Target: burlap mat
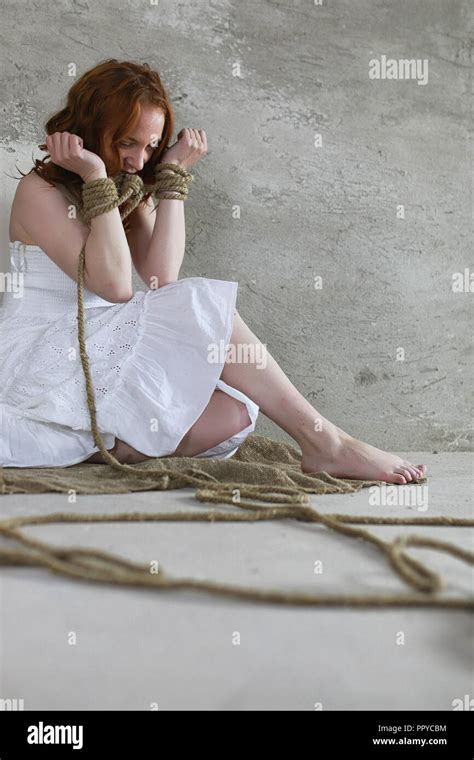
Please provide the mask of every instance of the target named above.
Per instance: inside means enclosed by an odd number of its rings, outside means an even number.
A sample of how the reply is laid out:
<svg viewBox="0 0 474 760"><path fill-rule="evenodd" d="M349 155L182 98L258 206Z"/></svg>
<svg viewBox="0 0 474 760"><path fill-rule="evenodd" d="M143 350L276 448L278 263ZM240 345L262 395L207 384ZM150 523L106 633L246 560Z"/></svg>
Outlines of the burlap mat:
<svg viewBox="0 0 474 760"><path fill-rule="evenodd" d="M287 443L279 442L262 435L252 434L245 439L234 456L225 460L185 457L169 457L153 459L129 467L127 472L113 469L109 464L79 464L63 468L0 468L0 489L2 493L25 493L66 492L73 489L79 494L102 494L182 488L191 485L221 483L244 490L246 485L263 487L262 491L270 493L274 486L277 490L286 488L295 493L338 493L353 492L378 482L341 479L323 473L307 475L300 470L301 451ZM165 480L144 478L133 474L133 469L143 469L158 475L172 471L175 476Z"/></svg>

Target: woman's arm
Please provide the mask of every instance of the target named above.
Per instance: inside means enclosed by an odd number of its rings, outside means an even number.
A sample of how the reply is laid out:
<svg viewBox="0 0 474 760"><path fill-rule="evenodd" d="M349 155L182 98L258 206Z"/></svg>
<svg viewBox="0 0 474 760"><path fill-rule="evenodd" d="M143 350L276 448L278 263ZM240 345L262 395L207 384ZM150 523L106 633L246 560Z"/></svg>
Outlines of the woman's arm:
<svg viewBox="0 0 474 760"><path fill-rule="evenodd" d="M83 237L80 231L83 226L87 231L85 243L85 280L86 286L107 300L119 302L129 300L132 296L132 270L129 249L118 207L91 219L89 231L86 225L77 225L77 219L72 220L67 216L71 230L68 235L62 228L56 233L49 231L45 215L52 209L59 210L61 192L54 187L55 194L42 192L41 203L36 204L35 213L31 218L31 228L25 230L67 274L74 275L71 271L71 250L63 255L56 247L57 233L64 242L65 248L74 242L74 248ZM82 138L66 131L46 135L46 145L53 163L79 175L84 183L94 180L107 178L106 168L102 158L84 148ZM37 229L36 225L42 225L45 229ZM75 226L70 225L71 220L75 222ZM69 210L63 199L62 204ZM85 242L81 242L80 252Z"/></svg>
<svg viewBox="0 0 474 760"><path fill-rule="evenodd" d="M118 206L93 218L90 222L90 233L87 238L85 252L85 260L89 281L96 283L96 287L111 293L115 300L128 301L133 295L131 262L129 248L120 215ZM90 173L88 180L103 178L108 178L105 170L101 172Z"/></svg>
<svg viewBox="0 0 474 760"><path fill-rule="evenodd" d="M150 198L147 206L141 205L130 216L130 229L128 235L128 240L133 262L141 278L148 287L153 289L177 280L184 256L185 246L185 229L184 204L182 200L160 199L157 212L153 212L153 205ZM161 162L174 163L186 169L190 168L207 153L207 139L204 129L184 128L178 133L178 141L162 155Z"/></svg>
<svg viewBox="0 0 474 760"><path fill-rule="evenodd" d="M71 209L70 202L58 187L52 186L36 173L32 172L21 179L18 185L15 196L15 212L28 240L34 241L58 267L77 283L79 257L82 247L86 244L84 281L85 287L110 302L122 302L130 299L132 292L132 273L130 255L118 209L113 210L91 220L92 231L79 218L71 217ZM123 236L123 248L111 245L109 239L121 242Z"/></svg>
<svg viewBox="0 0 474 760"><path fill-rule="evenodd" d="M134 265L143 282L150 288L154 289L178 279L185 251L185 228L184 201L160 198L157 211L153 211L154 203L150 197L146 205L142 204L130 215L130 229L127 237Z"/></svg>

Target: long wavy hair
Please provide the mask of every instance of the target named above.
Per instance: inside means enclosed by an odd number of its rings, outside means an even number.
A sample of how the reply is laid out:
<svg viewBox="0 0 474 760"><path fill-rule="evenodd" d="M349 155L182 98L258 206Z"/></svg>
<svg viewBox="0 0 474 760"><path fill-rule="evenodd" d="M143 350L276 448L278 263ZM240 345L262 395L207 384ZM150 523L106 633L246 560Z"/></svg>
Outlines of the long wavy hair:
<svg viewBox="0 0 474 760"><path fill-rule="evenodd" d="M83 74L67 93L66 106L46 120L45 130L47 134L66 131L82 137L83 147L103 158L105 145L107 140L114 159L110 169L111 177L122 171L118 143L133 130L139 119L141 104L152 105L162 110L165 117L162 138L154 149L149 160L138 174L145 184L152 184L154 180L154 168L169 145L174 130L174 115L168 95L159 74L146 63L142 64L110 58L98 64ZM59 183L65 186L79 200L81 196L82 177L53 163L48 153L44 158L34 160L34 167L25 174L18 169L23 176L35 172L52 185ZM47 152L47 144L40 144L38 148ZM150 196L149 192L143 199L144 203Z"/></svg>

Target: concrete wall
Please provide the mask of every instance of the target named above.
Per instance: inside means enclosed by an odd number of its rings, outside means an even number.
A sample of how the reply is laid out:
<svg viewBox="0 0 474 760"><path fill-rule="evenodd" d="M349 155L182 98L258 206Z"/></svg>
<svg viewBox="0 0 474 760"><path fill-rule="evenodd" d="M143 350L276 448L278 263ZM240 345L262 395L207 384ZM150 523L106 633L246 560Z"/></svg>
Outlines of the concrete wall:
<svg viewBox="0 0 474 760"><path fill-rule="evenodd" d="M468 0L324 0L321 6L310 0L159 0L156 6L148 0L58 0L21 6L2 0L2 89L0 117L1 157L4 180L1 185L1 268L7 268L8 213L16 184L6 174L15 174L15 160L24 172L31 167L31 151L44 139L43 125L72 84L67 65L75 62L79 74L107 57L147 61L161 72L173 99L177 133L184 125L206 129L210 152L194 169L195 177L186 206L187 250L181 276L199 275L239 281L238 310L301 391L325 415L352 434L391 450L426 449L451 450L468 448L472 349L469 326L473 293L452 291L453 274L470 266L469 102L470 50ZM415 79L369 79L369 60L382 58L428 60L428 82L422 85ZM291 440L263 416L256 432ZM233 217L234 206L240 206L240 219Z"/></svg>

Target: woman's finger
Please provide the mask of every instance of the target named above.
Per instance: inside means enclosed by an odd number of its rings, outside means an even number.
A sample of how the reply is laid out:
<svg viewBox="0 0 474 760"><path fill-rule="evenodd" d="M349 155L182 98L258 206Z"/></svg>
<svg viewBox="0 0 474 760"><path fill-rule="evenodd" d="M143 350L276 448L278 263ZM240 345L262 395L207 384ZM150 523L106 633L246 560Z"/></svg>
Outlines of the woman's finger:
<svg viewBox="0 0 474 760"><path fill-rule="evenodd" d="M189 141L189 146L194 149L197 147L196 140L193 128L186 128L187 136L187 137Z"/></svg>
<svg viewBox="0 0 474 760"><path fill-rule="evenodd" d="M50 135L50 145L51 149L50 151L53 162L55 162L59 158L60 144L61 137L60 133L56 132Z"/></svg>
<svg viewBox="0 0 474 760"><path fill-rule="evenodd" d="M71 135L70 137L69 146L70 150L74 150L77 154L78 149L82 148L82 140L79 136L75 135Z"/></svg>
<svg viewBox="0 0 474 760"><path fill-rule="evenodd" d="M197 149L198 148L198 144L196 136L195 131L193 128L189 128L191 143L193 150Z"/></svg>
<svg viewBox="0 0 474 760"><path fill-rule="evenodd" d="M207 152L207 139L205 131L206 130L200 129L199 132L200 135L202 140L204 151Z"/></svg>
<svg viewBox="0 0 474 760"><path fill-rule="evenodd" d="M199 132L199 129L195 128L193 129L198 148L200 151L201 152L203 148L203 145L201 136Z"/></svg>
<svg viewBox="0 0 474 760"><path fill-rule="evenodd" d="M62 162L68 153L68 133L64 132L58 132L53 135L54 144L56 155L56 159L58 163Z"/></svg>
<svg viewBox="0 0 474 760"><path fill-rule="evenodd" d="M203 145L201 134L199 129L195 129L194 132L198 146L198 147L201 151L204 147L204 143Z"/></svg>
<svg viewBox="0 0 474 760"><path fill-rule="evenodd" d="M67 140L66 144L67 148L67 155L70 156L71 152L75 145L77 136L70 133L67 133Z"/></svg>

